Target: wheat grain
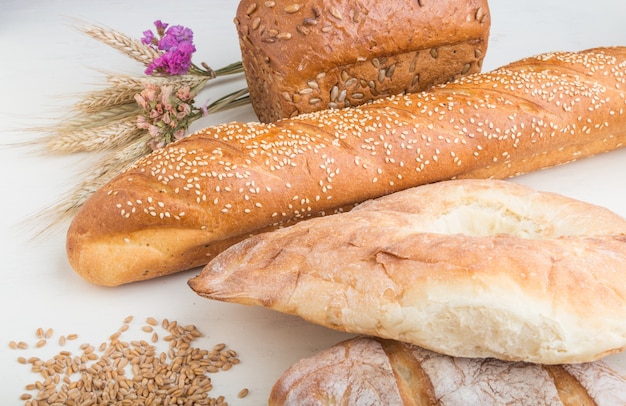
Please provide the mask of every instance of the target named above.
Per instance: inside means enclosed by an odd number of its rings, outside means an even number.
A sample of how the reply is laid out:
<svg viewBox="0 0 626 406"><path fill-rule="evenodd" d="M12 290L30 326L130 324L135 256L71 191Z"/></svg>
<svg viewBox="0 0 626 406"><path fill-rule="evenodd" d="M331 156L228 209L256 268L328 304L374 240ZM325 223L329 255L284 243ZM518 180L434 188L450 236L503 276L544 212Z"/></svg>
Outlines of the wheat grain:
<svg viewBox="0 0 626 406"><path fill-rule="evenodd" d="M243 398L247 396L249 392L250 391L246 388L244 388L238 393L237 397L239 398Z"/></svg>
<svg viewBox="0 0 626 406"><path fill-rule="evenodd" d="M128 342L115 340L103 343L96 352L95 348L87 343L81 345L82 356L74 356L68 351L61 351L46 362L34 357L27 359L17 359L21 364L32 363L31 371L40 374L43 379L27 385L25 389L36 393L24 393L20 399L25 401L29 396L36 400L37 404L113 404L129 405L150 404L175 405L180 404L211 405L227 405L225 396L210 397L208 393L213 387L209 373L218 371L222 365L209 359L209 351L189 345L202 334L194 325L182 326L165 322L160 325L172 327L168 330L173 338L169 343L169 351L158 354L155 345L142 340L137 340ZM226 360L233 366L235 358L230 358ZM233 350L226 350L224 354L235 354ZM247 389L239 393L246 395ZM131 372L133 376L128 376L126 372Z"/></svg>

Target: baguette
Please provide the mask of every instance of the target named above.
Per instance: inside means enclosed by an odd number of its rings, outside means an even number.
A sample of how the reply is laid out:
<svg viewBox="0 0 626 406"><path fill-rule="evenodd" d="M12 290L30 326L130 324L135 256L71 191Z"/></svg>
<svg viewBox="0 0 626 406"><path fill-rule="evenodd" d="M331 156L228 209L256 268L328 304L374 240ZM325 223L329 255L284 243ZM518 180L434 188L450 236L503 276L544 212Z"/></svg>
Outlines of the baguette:
<svg viewBox="0 0 626 406"><path fill-rule="evenodd" d="M250 305L259 305L337 330L400 340L451 356L493 358L551 364L592 361L622 350L626 342L626 220L604 208L506 181L472 179L444 181L402 191L361 204L349 212L310 220L282 229L252 237L230 248L212 260L189 284L194 291L206 298Z"/></svg>
<svg viewBox="0 0 626 406"><path fill-rule="evenodd" d="M442 406L495 405L613 406L626 404L626 376L602 361L570 365L546 365L522 363L512 363L490 359L455 358L431 352L416 346L394 341L368 337L358 337L337 344L330 348L296 363L278 379L271 392L268 405L273 406L305 405L310 406L350 405L355 406L387 405L402 406L438 405Z"/></svg>
<svg viewBox="0 0 626 406"><path fill-rule="evenodd" d="M92 283L109 286L144 280L204 265L221 250L247 237L312 217L349 209L357 203L411 187L452 178L504 178L622 147L626 139L625 86L626 47L613 47L576 52L555 52L527 58L492 72L466 76L426 92L394 96L357 107L311 113L269 124L235 122L201 130L148 156L92 195L73 219L67 234L67 253L70 264L77 273Z"/></svg>
<svg viewBox="0 0 626 406"><path fill-rule="evenodd" d="M426 90L434 84L446 82L458 76L479 72L487 49L490 24L490 16L487 0L442 0L426 2L413 0L396 0L390 1L370 0L355 2L351 0L303 0L295 3L290 0L263 2L256 0L242 0L239 4L235 20L251 102L260 121L267 122L328 108L351 107L379 98L402 93Z"/></svg>

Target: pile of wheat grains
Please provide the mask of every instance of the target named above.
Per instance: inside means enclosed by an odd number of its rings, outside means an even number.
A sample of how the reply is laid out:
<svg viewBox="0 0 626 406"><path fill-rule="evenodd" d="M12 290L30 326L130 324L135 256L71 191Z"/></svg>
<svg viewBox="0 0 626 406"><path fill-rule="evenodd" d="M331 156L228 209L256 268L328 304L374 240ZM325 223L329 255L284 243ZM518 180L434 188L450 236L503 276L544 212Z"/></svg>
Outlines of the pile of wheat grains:
<svg viewBox="0 0 626 406"><path fill-rule="evenodd" d="M176 322L165 319L159 321L149 316L141 325L141 333L146 339L126 341L122 340L123 333L129 329L134 317L129 315L118 330L97 347L87 343L81 343L76 354L66 349L70 341L78 342L79 336L74 333L55 338L53 329L38 328L35 333L36 341L31 345L38 349L54 341L61 349L48 360L33 357L17 356L17 362L30 366L32 372L39 375L36 381L27 385L19 399L27 406L58 405L100 405L104 404L127 405L228 405L224 396L213 397L208 394L212 389L211 374L229 370L240 362L236 352L223 344L217 344L210 350L195 347L191 344L203 334L193 325L180 325ZM27 351L31 346L25 341L11 341L8 346L17 351ZM245 398L249 389L243 388L237 396ZM158 350L159 345L167 349Z"/></svg>

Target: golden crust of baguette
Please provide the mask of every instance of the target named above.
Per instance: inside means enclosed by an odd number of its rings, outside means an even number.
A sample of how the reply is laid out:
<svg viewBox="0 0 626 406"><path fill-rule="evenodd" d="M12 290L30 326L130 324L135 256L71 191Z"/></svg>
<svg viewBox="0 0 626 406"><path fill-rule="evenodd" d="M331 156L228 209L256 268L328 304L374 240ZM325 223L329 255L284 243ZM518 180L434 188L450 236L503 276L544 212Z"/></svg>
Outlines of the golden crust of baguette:
<svg viewBox="0 0 626 406"><path fill-rule="evenodd" d="M305 219L346 209L366 200L423 184L454 178L504 178L622 147L626 138L625 95L626 47L613 47L574 52L557 52L530 57L488 73L467 76L427 92L391 97L357 107L306 114L271 124L235 122L201 130L142 159L135 166L95 193L76 215L67 233L67 255L74 270L93 283L111 286L157 277L206 264L218 251L250 235Z"/></svg>

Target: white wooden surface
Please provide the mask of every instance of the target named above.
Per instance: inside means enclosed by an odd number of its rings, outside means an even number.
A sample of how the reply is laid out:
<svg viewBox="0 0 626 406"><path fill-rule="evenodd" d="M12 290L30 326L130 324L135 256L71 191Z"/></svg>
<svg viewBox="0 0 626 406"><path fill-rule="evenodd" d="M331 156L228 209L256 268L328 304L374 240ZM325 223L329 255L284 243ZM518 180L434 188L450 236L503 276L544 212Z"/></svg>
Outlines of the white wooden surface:
<svg viewBox="0 0 626 406"><path fill-rule="evenodd" d="M209 348L222 341L240 353L242 363L229 371L215 375L212 396L225 395L231 405L257 405L265 403L272 385L284 370L293 363L348 336L262 309L208 301L196 296L185 283L197 270L148 282L109 289L90 285L74 274L67 262L64 249L65 224L45 239L33 240L21 221L61 197L76 180L76 173L89 165L85 158L74 156L39 156L22 149L0 147L0 362L0 405L18 404L24 386L37 378L27 367L16 362L18 356L50 356L60 349L52 345L35 350L35 329L53 327L57 335L78 332L80 342L100 343L118 328L126 316L133 314L138 322L150 316L197 325L207 336L197 345ZM157 19L190 27L195 31L197 51L195 61L203 60L216 68L240 59L233 19L237 3L233 0L179 1L146 0L122 1L35 0L31 1L3 0L0 10L0 144L31 139L40 135L23 129L47 124L64 112L81 92L92 90L104 83L103 71L140 73L143 68L126 57L78 32L72 25L78 20L105 25L138 38ZM491 4L492 26L490 46L483 68L491 69L517 59L544 51L575 50L607 45L626 45L626 2L619 0L574 1L544 0L513 1L493 0ZM519 177L515 181L605 206L626 217L626 149L560 167ZM254 121L251 108L244 107L234 111L209 117L195 124L195 128L233 120ZM9 350L10 340L24 340L32 345L28 351ZM617 367L626 368L626 355L620 354L607 359ZM240 86L239 81L208 92L207 97L223 93L225 88ZM248 397L239 400L235 395L244 387L251 389ZM142 334L136 331L125 338L135 339Z"/></svg>

